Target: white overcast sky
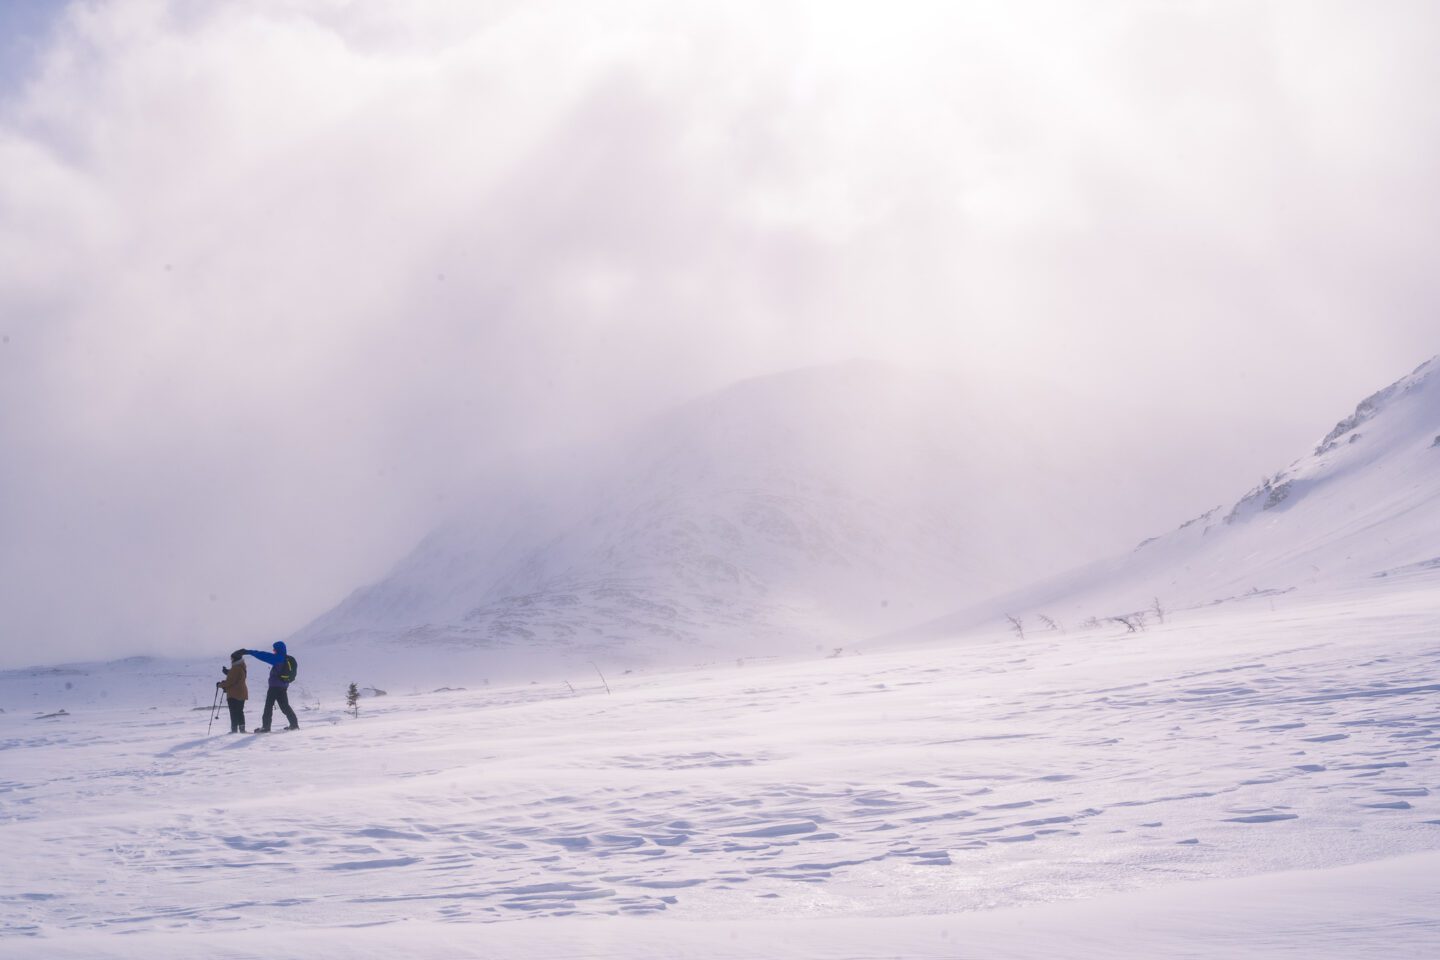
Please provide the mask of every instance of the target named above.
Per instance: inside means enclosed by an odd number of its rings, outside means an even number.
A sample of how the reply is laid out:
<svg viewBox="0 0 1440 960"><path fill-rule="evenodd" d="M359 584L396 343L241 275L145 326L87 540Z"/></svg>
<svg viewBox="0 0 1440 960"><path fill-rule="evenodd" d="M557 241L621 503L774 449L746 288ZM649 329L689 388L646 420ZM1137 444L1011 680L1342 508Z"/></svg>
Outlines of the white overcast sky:
<svg viewBox="0 0 1440 960"><path fill-rule="evenodd" d="M1093 405L1095 430L1134 439L1137 468L1154 473L1156 498L1116 518L1117 544L1221 501L1299 455L1360 399L1440 350L1440 107L1440 5L1428 2L709 2L381 2L377 0L145 0L64 4L4 0L0 27L0 664L139 652L207 652L281 637L390 565L482 476L521 470L528 451L594 433L741 377L858 356L927 364L982 381L1035 376L1037 412L1063 392Z"/></svg>

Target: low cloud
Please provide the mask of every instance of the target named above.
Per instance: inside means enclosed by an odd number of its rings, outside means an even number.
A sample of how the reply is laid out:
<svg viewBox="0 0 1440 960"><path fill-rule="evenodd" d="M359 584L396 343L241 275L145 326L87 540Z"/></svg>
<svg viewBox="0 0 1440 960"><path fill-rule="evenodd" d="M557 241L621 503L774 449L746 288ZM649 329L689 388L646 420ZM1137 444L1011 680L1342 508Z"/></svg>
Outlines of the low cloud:
<svg viewBox="0 0 1440 960"><path fill-rule="evenodd" d="M215 647L280 637L384 569L439 517L547 447L589 437L736 378L857 355L924 363L984 381L1034 378L1034 417L1063 395L1092 405L1100 458L1129 447L1158 493L1117 522L1117 542L1218 500L1299 451L1355 400L1433 353L1440 118L1428 105L1440 65L1427 46L1440 21L1430 5L1046 4L333 3L320 0L229 5L139 0L69 5L51 26L29 72L0 93L0 662Z"/></svg>

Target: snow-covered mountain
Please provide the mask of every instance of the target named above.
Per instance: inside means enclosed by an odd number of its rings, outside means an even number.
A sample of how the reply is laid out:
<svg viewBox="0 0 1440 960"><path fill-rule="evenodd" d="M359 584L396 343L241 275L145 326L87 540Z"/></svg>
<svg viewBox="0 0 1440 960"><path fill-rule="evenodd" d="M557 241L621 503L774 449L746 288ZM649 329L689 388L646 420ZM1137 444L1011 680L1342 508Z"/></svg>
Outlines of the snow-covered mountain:
<svg viewBox="0 0 1440 960"><path fill-rule="evenodd" d="M270 957L280 930L291 957L465 957L482 938L487 956L636 958L995 957L1097 960L1210 956L1344 960L1433 956L1440 937L1440 807L1435 667L1440 664L1436 503L1440 393L1435 361L1365 402L1305 457L1239 500L1115 560L1016 595L1029 632L984 635L931 637L891 649L628 671L601 683L586 664L549 682L469 680L464 657L435 645L371 659L350 643L309 647L292 694L301 730L261 737L224 734L212 685L221 662L147 659L0 671L0 812L8 869L0 877L0 958ZM588 630L630 628L654 642L714 639L697 625L706 611L777 631L783 618L873 616L874 577L897 564L943 595L946 563L981 582L985 555L924 525L945 520L995 550L988 579L1015 574L1013 540L1081 510L1094 490L1024 478L1031 503L980 497L1021 460L999 443L1005 429L962 403L917 419L914 404L956 397L954 385L850 369L757 381L677 411L623 447L609 469L487 499L483 517L438 531L394 572L311 628L317 636L433 637L477 647L588 641ZM1064 603L1106 614L1149 601L1152 590L1169 606L1166 622L1145 629L1034 630ZM349 710L342 693L353 679L391 689Z"/></svg>
<svg viewBox="0 0 1440 960"><path fill-rule="evenodd" d="M948 632L1000 621L1006 613L1041 615L1070 624L1137 611L1193 606L1259 599L1360 581L1423 576L1440 567L1440 360L1438 356L1366 399L1322 437L1312 451L1259 483L1235 502L1217 506L1164 535L1144 541L1128 553L962 610L921 628L919 632Z"/></svg>
<svg viewBox="0 0 1440 960"><path fill-rule="evenodd" d="M603 452L585 451L566 463L514 477L508 489L478 497L472 517L439 528L380 582L362 588L292 639L313 642L365 639L441 643L496 650L576 650L639 658L708 644L744 657L834 645L937 615L961 600L981 597L1092 555L1099 528L1083 521L1086 492L1068 478L1054 420L1025 416L1018 405L998 405L955 379L865 361L752 379L674 410Z"/></svg>

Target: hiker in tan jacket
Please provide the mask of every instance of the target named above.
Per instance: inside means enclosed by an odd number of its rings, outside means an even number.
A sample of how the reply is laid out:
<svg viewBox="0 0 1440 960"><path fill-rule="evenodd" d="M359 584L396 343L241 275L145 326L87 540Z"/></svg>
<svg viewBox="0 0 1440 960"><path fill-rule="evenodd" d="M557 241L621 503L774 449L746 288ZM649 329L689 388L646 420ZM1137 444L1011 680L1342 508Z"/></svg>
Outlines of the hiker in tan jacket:
<svg viewBox="0 0 1440 960"><path fill-rule="evenodd" d="M216 683L217 688L225 691L231 719L231 733L245 732L244 704L248 698L247 673L243 650L238 650L233 653L230 668L221 668L225 675L225 679Z"/></svg>

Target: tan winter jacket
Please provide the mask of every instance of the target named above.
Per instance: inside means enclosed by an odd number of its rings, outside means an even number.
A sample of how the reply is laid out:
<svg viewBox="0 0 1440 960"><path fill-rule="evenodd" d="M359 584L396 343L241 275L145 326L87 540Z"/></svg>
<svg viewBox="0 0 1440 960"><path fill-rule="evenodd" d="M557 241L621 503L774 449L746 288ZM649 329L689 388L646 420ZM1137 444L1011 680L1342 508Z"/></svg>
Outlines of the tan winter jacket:
<svg viewBox="0 0 1440 960"><path fill-rule="evenodd" d="M247 673L245 663L242 659L237 661L233 661L225 677L221 682L221 689L225 691L228 698L244 701L248 699Z"/></svg>

